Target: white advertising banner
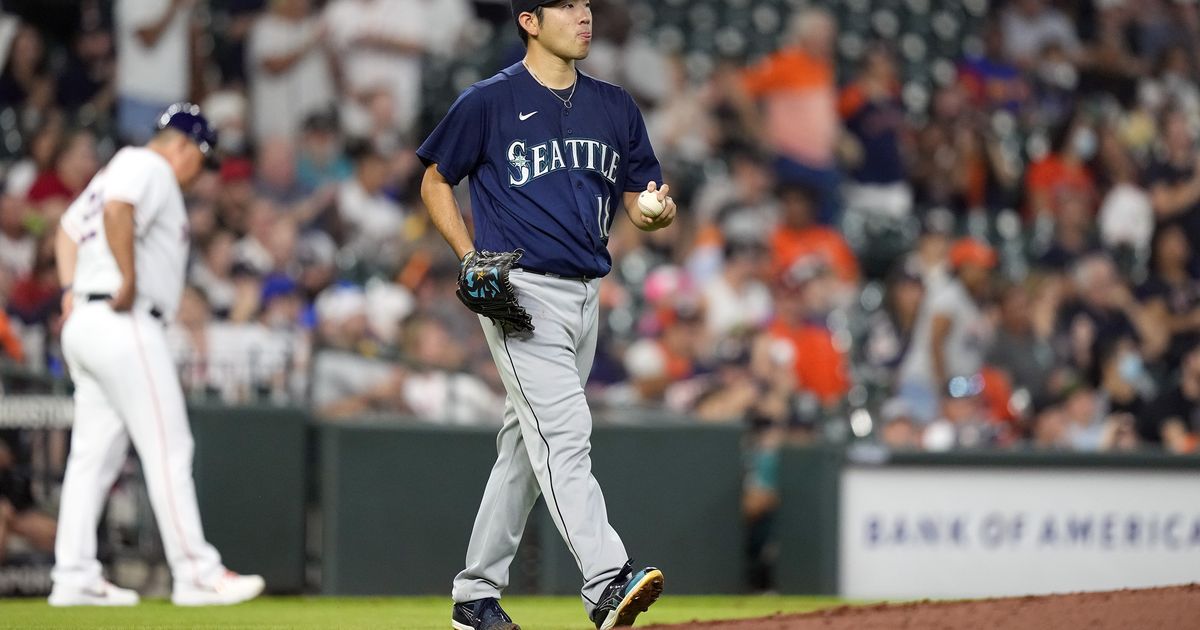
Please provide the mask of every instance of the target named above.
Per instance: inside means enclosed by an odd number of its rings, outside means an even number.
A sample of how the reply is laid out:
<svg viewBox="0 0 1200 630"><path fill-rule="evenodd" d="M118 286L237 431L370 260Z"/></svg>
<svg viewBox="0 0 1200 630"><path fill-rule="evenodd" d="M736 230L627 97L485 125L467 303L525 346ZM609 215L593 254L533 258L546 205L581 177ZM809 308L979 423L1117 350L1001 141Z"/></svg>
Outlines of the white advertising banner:
<svg viewBox="0 0 1200 630"><path fill-rule="evenodd" d="M845 597L867 599L904 599L1003 596L1141 587L1200 582L1200 475L1194 470L1056 469L849 467L842 472L840 526L840 592Z"/></svg>

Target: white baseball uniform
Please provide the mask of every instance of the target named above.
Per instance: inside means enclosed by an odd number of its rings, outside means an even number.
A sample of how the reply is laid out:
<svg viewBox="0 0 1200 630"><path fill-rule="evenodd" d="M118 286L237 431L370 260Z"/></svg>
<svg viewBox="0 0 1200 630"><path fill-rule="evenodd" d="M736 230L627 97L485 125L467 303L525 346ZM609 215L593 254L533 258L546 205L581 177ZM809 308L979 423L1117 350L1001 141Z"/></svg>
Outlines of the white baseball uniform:
<svg viewBox="0 0 1200 630"><path fill-rule="evenodd" d="M56 584L86 589L102 577L96 554L96 530L105 499L127 455L130 439L139 454L147 487L176 587L209 584L225 573L218 552L204 539L192 475L193 442L177 372L168 350L164 326L175 314L183 288L188 249L187 218L180 187L167 160L147 148L133 147L121 149L62 216L62 228L78 245L74 283L74 308L62 331L62 346L75 386L75 422L61 501L53 579ZM101 296L116 294L123 280L107 241L103 224L104 204L120 200L134 206L135 236L136 298L131 312L115 312Z"/></svg>

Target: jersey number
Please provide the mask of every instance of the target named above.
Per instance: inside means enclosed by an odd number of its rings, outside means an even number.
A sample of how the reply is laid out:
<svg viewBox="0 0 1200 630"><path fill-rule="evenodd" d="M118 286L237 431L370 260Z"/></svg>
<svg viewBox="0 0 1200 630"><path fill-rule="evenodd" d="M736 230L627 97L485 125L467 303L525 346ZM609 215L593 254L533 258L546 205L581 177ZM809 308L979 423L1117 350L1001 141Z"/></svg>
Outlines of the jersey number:
<svg viewBox="0 0 1200 630"><path fill-rule="evenodd" d="M609 238L609 232L611 220L611 197L605 197L597 195L598 212L597 217L601 239L605 241Z"/></svg>

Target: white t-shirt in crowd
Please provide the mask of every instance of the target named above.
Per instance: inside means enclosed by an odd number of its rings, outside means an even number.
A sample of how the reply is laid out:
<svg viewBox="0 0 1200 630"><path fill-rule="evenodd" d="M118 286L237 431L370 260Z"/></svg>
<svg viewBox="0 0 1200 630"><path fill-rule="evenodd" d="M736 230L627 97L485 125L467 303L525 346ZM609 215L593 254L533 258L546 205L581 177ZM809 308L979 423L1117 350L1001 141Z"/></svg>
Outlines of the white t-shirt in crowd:
<svg viewBox="0 0 1200 630"><path fill-rule="evenodd" d="M153 47L146 47L137 36L137 31L156 22L171 8L171 0L117 0L114 10L116 30L117 62L116 86L118 95L159 103L168 103L186 100L190 85L189 28L191 9L181 9L176 11L165 31Z"/></svg>
<svg viewBox="0 0 1200 630"><path fill-rule="evenodd" d="M394 99L394 114L399 130L409 130L419 113L422 78L420 53L404 53L359 45L355 42L364 36L377 35L410 42L430 51L441 53L452 52L463 29L470 20L470 8L465 0L334 0L326 8L324 17L332 46L338 56L342 72L351 91L356 94L371 90L386 89Z"/></svg>
<svg viewBox="0 0 1200 630"><path fill-rule="evenodd" d="M355 178L350 178L341 184L338 191L337 204L339 215L350 230L348 246L363 255L370 255L372 249L386 248L398 239L405 217L404 207L382 194L374 195L367 192Z"/></svg>
<svg viewBox="0 0 1200 630"><path fill-rule="evenodd" d="M1011 58L1037 58L1048 44L1057 44L1069 53L1073 53L1079 50L1080 46L1073 24L1060 12L1051 8L1046 8L1039 15L1029 18L1012 8L1003 14L1002 23L1006 52Z"/></svg>
<svg viewBox="0 0 1200 630"><path fill-rule="evenodd" d="M11 238L0 232L0 267L7 269L16 278L23 277L32 271L36 259L37 247L37 242L32 236L24 235L18 238Z"/></svg>
<svg viewBox="0 0 1200 630"><path fill-rule="evenodd" d="M284 72L272 75L262 65L264 60L292 54L311 43L320 26L319 20L315 17L297 21L287 20L269 12L258 19L250 31L247 59L251 90L250 94L253 111L252 121L254 133L259 140L278 135L295 137L305 119L312 114L328 109L333 102L334 92L326 54L321 46L313 47L298 61Z"/></svg>
<svg viewBox="0 0 1200 630"><path fill-rule="evenodd" d="M718 275L704 289L706 322L709 331L720 336L725 336L739 329L753 329L765 323L772 315L772 299L769 289L759 281L751 281L745 284L740 291L731 286L724 276Z"/></svg>
<svg viewBox="0 0 1200 630"><path fill-rule="evenodd" d="M350 91L356 94L372 90L387 90L394 100L394 111L399 125L405 126L415 119L420 103L421 70L419 54L407 54L359 45L355 41L370 34L405 40L422 46L426 43L423 30L427 25L422 13L423 3L419 0L336 0L327 6L325 17L331 44L338 55L342 73Z"/></svg>
<svg viewBox="0 0 1200 630"><path fill-rule="evenodd" d="M111 201L127 202L134 207L135 235L135 269L137 276L137 294L134 307L149 309L156 307L162 311L167 322L173 319L182 294L189 246L188 221L181 191L172 169L162 156L145 147L126 147L118 152L68 208L61 221L64 232L79 245L73 289L76 294L116 294L122 283L122 276L107 242L103 219L105 204Z"/></svg>
<svg viewBox="0 0 1200 630"><path fill-rule="evenodd" d="M946 384L933 382L933 366L931 345L932 323L935 316L941 315L951 318L951 328L942 352L947 377L975 375L982 367L994 333L993 328L961 283L955 278L935 292L928 294L923 303L915 325L911 342L900 369L900 382L928 385L938 391Z"/></svg>
<svg viewBox="0 0 1200 630"><path fill-rule="evenodd" d="M206 325L204 331L204 349L197 348L187 331L177 324L172 324L167 331L168 346L188 390L210 388L219 393L222 401L231 405L256 400L260 387L272 391L290 386L286 375L303 356L297 356L301 342L298 336L289 331L272 330L259 323L235 323L213 322Z"/></svg>

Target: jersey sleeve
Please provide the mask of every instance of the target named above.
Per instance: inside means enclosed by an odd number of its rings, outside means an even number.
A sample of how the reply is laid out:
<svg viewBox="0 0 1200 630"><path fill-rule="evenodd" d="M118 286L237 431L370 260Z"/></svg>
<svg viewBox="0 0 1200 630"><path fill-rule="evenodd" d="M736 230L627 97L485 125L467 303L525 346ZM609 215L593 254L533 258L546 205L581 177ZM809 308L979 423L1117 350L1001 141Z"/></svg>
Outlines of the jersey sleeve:
<svg viewBox="0 0 1200 630"><path fill-rule="evenodd" d="M85 227L83 223L81 207L79 203L74 203L64 212L60 219L60 226L65 234L74 242L78 243L84 235Z"/></svg>
<svg viewBox="0 0 1200 630"><path fill-rule="evenodd" d="M153 175L156 170L155 165L144 160L132 153L123 153L117 155L106 168L107 172L103 195L104 204L114 201L128 203L134 207L135 229L140 236L153 221L161 205L153 201Z"/></svg>
<svg viewBox="0 0 1200 630"><path fill-rule="evenodd" d="M655 181L660 188L663 183L662 169L651 144L643 116L630 95L625 93L626 105L630 124L627 173L624 188L625 192L636 192L645 190L649 181Z"/></svg>
<svg viewBox="0 0 1200 630"><path fill-rule="evenodd" d="M481 160L484 152L487 114L483 96L476 88L468 88L454 103L444 118L418 149L416 153L426 166L436 164L439 171L451 185L455 185L472 172Z"/></svg>

